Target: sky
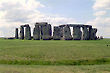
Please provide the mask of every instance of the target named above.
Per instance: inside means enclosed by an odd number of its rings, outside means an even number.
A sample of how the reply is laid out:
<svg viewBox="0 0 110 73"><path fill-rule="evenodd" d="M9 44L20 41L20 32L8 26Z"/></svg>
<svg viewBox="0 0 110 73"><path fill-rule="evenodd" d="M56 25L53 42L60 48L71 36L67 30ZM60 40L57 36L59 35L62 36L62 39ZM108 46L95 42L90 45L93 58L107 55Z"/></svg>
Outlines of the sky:
<svg viewBox="0 0 110 73"><path fill-rule="evenodd" d="M32 30L36 22L47 22L51 24L53 26L57 26L63 24L68 24L66 23L73 24L78 23L88 25L92 25L93 27L98 29L97 37L98 36L102 36L106 38L110 38L110 0L0 0L0 36L3 37L9 37L14 36L15 30L15 28L19 28L21 26L19 25L30 24Z"/></svg>

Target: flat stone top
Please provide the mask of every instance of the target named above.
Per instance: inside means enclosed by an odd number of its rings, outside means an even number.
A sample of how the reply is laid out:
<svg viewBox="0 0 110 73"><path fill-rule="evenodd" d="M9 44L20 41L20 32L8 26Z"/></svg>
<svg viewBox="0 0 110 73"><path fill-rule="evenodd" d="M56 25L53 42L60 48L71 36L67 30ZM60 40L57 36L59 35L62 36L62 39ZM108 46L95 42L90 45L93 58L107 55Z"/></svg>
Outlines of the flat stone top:
<svg viewBox="0 0 110 73"><path fill-rule="evenodd" d="M66 24L64 25L60 25L59 27L69 26L72 27L93 27L91 25L87 25L81 24Z"/></svg>
<svg viewBox="0 0 110 73"><path fill-rule="evenodd" d="M46 22L37 22L34 24L40 24L38 25L42 24L40 25L45 24L49 24Z"/></svg>
<svg viewBox="0 0 110 73"><path fill-rule="evenodd" d="M24 24L26 25L21 25L21 27L29 27L29 24Z"/></svg>

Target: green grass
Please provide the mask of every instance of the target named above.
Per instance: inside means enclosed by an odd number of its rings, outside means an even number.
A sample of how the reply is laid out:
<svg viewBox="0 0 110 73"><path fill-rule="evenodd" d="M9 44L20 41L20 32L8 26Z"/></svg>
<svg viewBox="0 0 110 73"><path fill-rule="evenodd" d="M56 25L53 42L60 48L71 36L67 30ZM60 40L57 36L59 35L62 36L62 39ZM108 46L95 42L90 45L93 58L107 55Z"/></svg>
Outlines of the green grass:
<svg viewBox="0 0 110 73"><path fill-rule="evenodd" d="M52 40L48 41L39 40L41 41L33 40L8 40L0 39L0 73L110 73L110 46L107 47L107 45L110 45L110 39L99 40L81 41L63 41L65 40L56 41Z"/></svg>
<svg viewBox="0 0 110 73"><path fill-rule="evenodd" d="M93 64L91 65L98 64L106 64L110 63L110 46L108 47L107 48L107 44L110 44L110 39L99 40L81 41L67 41L61 40L56 41L52 40L48 41L39 40L41 41L33 40L6 40L0 39L0 64L11 64L28 65L86 65Z"/></svg>
<svg viewBox="0 0 110 73"><path fill-rule="evenodd" d="M0 73L110 73L110 65L100 65L86 66L81 65L83 66L44 66L36 65L38 66L34 65L29 65L31 66L23 65L0 65Z"/></svg>

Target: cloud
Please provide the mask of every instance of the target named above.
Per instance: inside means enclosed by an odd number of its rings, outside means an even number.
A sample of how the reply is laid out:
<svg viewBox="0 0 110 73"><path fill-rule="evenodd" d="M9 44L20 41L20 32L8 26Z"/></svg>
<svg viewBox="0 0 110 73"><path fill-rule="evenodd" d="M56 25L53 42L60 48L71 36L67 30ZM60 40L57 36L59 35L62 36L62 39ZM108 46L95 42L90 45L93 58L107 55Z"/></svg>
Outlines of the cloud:
<svg viewBox="0 0 110 73"><path fill-rule="evenodd" d="M21 25L30 21L29 15L30 16L31 15L39 12L39 11L35 9L41 7L46 7L39 2L34 0L0 0L0 36L13 36L14 34L14 29L15 27L19 27Z"/></svg>
<svg viewBox="0 0 110 73"><path fill-rule="evenodd" d="M91 19L93 20L87 22L87 24L92 24L93 26L98 28L98 35L106 37L109 37L110 39L110 33L109 35L110 31L110 18L109 14L110 10L110 0L95 0L95 2L93 6L94 14L93 14L95 17L95 19Z"/></svg>
<svg viewBox="0 0 110 73"><path fill-rule="evenodd" d="M110 27L110 21L109 23L110 19L108 16L108 18L96 17L97 18L93 20L88 22L87 24L91 24L95 27L104 27L102 28Z"/></svg>
<svg viewBox="0 0 110 73"><path fill-rule="evenodd" d="M39 12L35 9L39 7L44 7L44 5L43 5L38 2L34 0L26 0L28 1L24 0L23 1L21 0L14 0L16 1L10 0L11 1L13 2L9 2L5 1L7 2L4 1L0 3L0 9L1 7L0 11L4 13L2 17L2 19L4 19L9 22L28 22L30 18L29 19L29 15L31 15Z"/></svg>
<svg viewBox="0 0 110 73"><path fill-rule="evenodd" d="M110 9L110 0L95 0L95 2L93 8L95 10L106 9Z"/></svg>
<svg viewBox="0 0 110 73"><path fill-rule="evenodd" d="M33 27L35 22L48 22L55 25L63 24L66 23L64 24L69 23L76 22L75 19L71 18L61 17L57 14L55 15L56 14L52 15L47 15L39 11L38 8L47 7L39 2L40 1L34 0L0 0L0 36L4 36L5 37L10 36L14 36L14 34L15 28L20 26L21 25L28 23L32 26L30 27Z"/></svg>
<svg viewBox="0 0 110 73"><path fill-rule="evenodd" d="M106 11L99 11L95 13L94 12L94 16L102 16L106 14Z"/></svg>

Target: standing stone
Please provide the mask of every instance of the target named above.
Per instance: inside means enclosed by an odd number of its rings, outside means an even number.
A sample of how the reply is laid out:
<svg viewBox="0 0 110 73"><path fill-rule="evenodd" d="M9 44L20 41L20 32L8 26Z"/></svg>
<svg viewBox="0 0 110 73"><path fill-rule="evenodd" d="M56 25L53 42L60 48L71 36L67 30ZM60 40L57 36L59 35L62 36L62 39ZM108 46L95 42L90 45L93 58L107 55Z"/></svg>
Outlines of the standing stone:
<svg viewBox="0 0 110 73"><path fill-rule="evenodd" d="M81 29L80 31L80 26L74 26L73 29L73 39L76 40L81 40L82 34Z"/></svg>
<svg viewBox="0 0 110 73"><path fill-rule="evenodd" d="M42 25L41 29L42 27L42 39L45 40L50 40L51 38L51 34L52 30L51 29L51 25L49 24L44 24L46 25Z"/></svg>
<svg viewBox="0 0 110 73"><path fill-rule="evenodd" d="M38 24L36 24L33 32L33 39L36 40L40 40L40 28Z"/></svg>
<svg viewBox="0 0 110 73"><path fill-rule="evenodd" d="M96 28L92 28L91 33L91 40L97 40L97 35L96 37L97 29Z"/></svg>
<svg viewBox="0 0 110 73"><path fill-rule="evenodd" d="M64 38L64 27L60 27L60 35L63 40Z"/></svg>
<svg viewBox="0 0 110 73"><path fill-rule="evenodd" d="M49 25L49 34L52 39L52 27L50 23Z"/></svg>
<svg viewBox="0 0 110 73"><path fill-rule="evenodd" d="M38 22L35 24L39 25L40 35L40 39L43 39L44 35L43 34L44 29L42 28L49 23L45 22L39 22L38 24Z"/></svg>
<svg viewBox="0 0 110 73"><path fill-rule="evenodd" d="M29 25L25 25L26 29L25 27L25 39L27 40L31 40L31 29Z"/></svg>
<svg viewBox="0 0 110 73"><path fill-rule="evenodd" d="M24 26L20 26L20 39L22 39L23 41L24 37Z"/></svg>
<svg viewBox="0 0 110 73"><path fill-rule="evenodd" d="M64 39L67 40L72 40L71 31L69 26L67 24L64 28Z"/></svg>
<svg viewBox="0 0 110 73"><path fill-rule="evenodd" d="M92 38L91 32L92 30L92 26L90 26L89 29L89 40L93 39Z"/></svg>
<svg viewBox="0 0 110 73"><path fill-rule="evenodd" d="M18 28L16 28L15 33L15 39L16 39L20 38L18 36Z"/></svg>
<svg viewBox="0 0 110 73"><path fill-rule="evenodd" d="M82 27L83 29L83 40L89 40L89 32L88 27L84 26Z"/></svg>
<svg viewBox="0 0 110 73"><path fill-rule="evenodd" d="M55 27L57 26L54 27L53 38L55 40L60 40L61 38L61 32L59 31L61 31L60 27Z"/></svg>

